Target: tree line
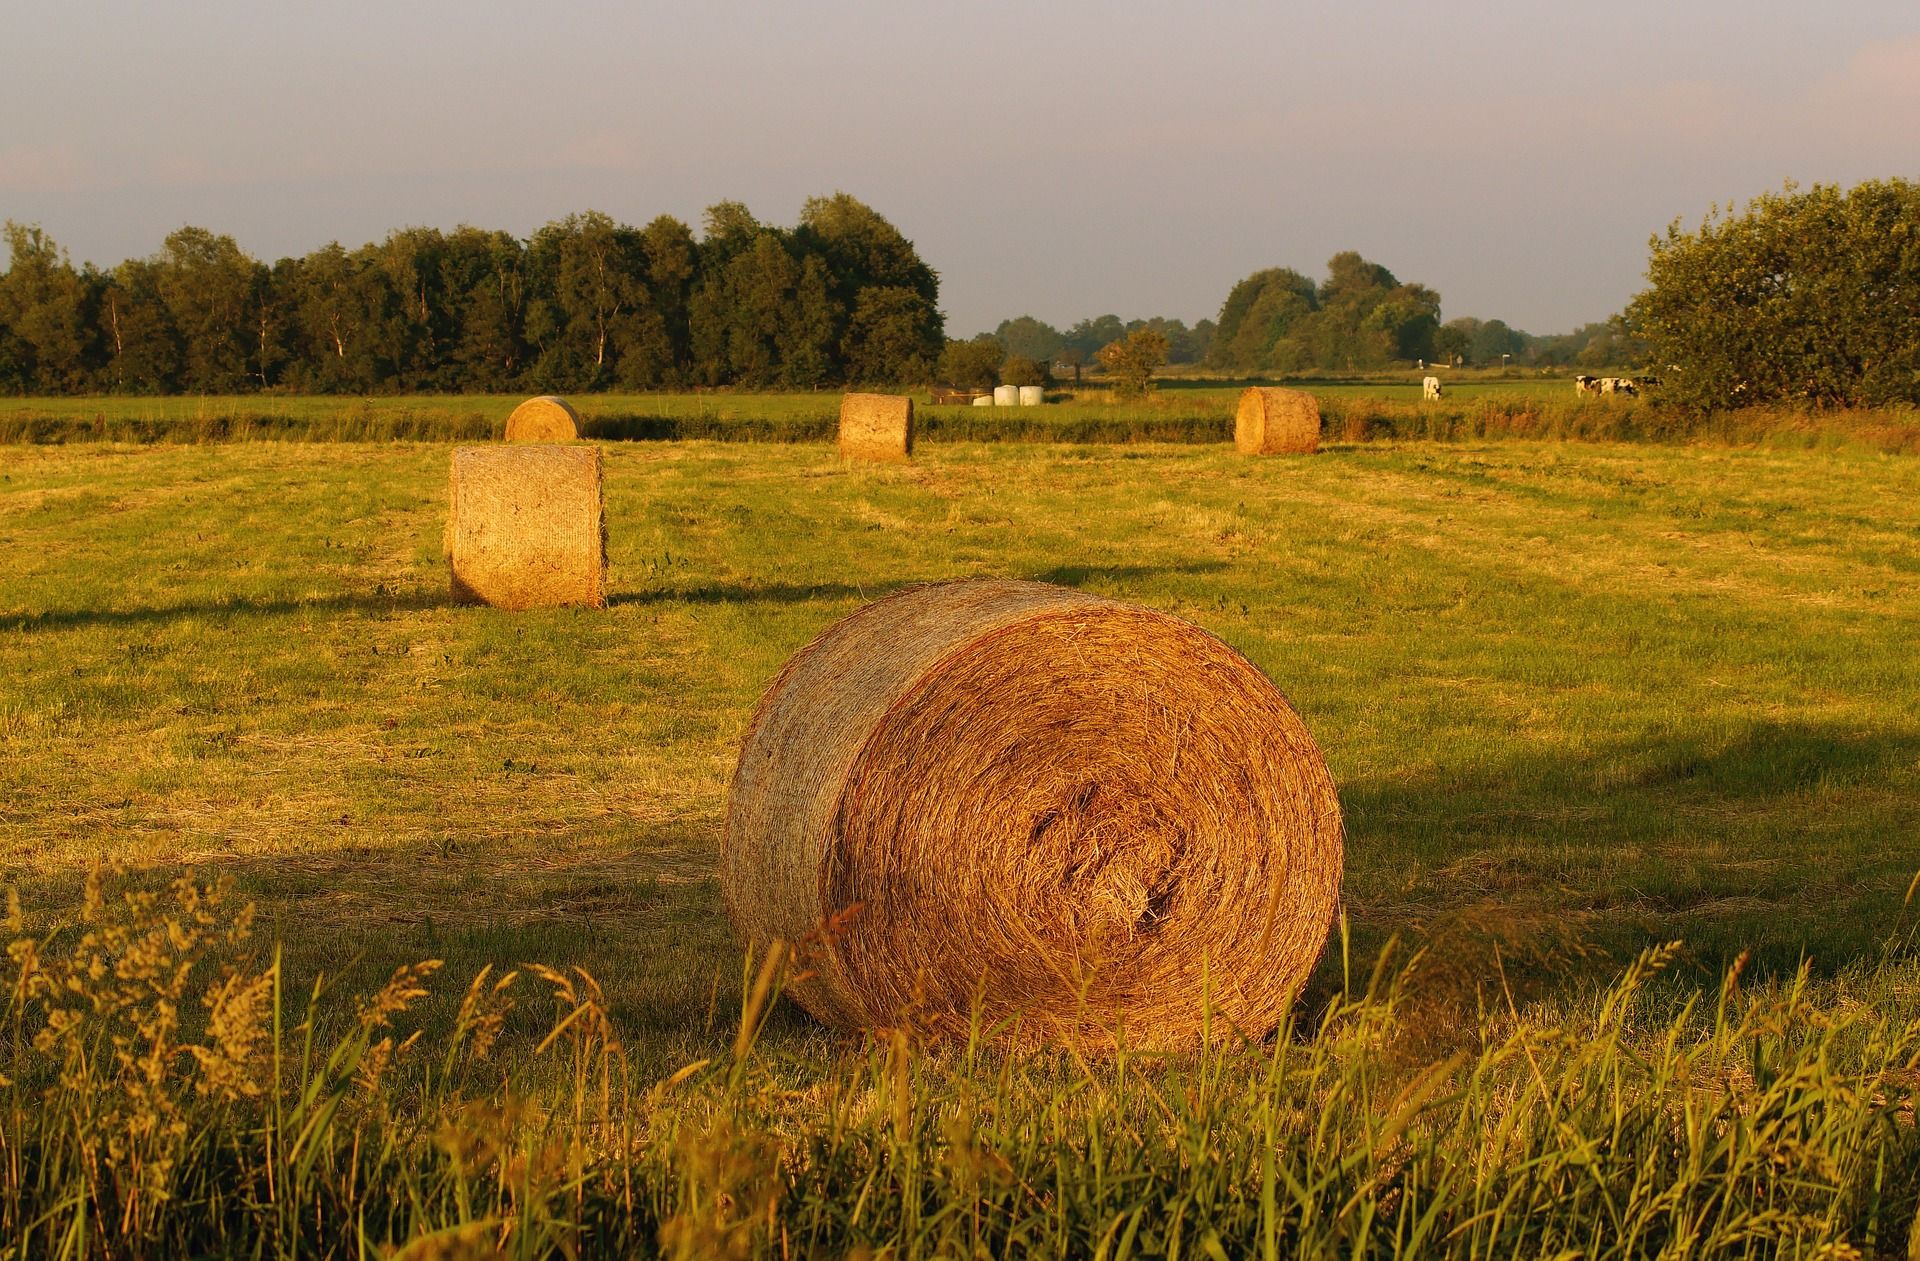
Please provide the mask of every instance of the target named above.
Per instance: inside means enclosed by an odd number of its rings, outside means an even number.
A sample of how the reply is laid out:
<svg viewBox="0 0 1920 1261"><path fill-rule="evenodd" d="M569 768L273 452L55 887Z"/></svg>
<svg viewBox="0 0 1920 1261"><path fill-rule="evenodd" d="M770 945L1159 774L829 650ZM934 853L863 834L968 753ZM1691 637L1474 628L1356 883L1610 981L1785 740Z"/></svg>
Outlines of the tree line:
<svg viewBox="0 0 1920 1261"><path fill-rule="evenodd" d="M1073 366L1093 363L1101 350L1143 330L1166 338L1166 363L1200 365L1234 375L1364 371L1426 363L1608 366L1637 360L1645 348L1617 319L1588 325L1568 334L1536 337L1498 320L1460 317L1442 322L1439 294L1427 285L1401 282L1386 268L1348 250L1329 259L1326 279L1317 283L1290 267L1260 269L1234 285L1215 320L1204 318L1191 327L1170 318L1121 320L1114 314L1085 319L1063 330L1027 315L1008 320L974 341L996 345L1015 374L1027 360ZM959 385L958 372L979 369L991 356L991 347L976 350L951 344L944 364Z"/></svg>
<svg viewBox="0 0 1920 1261"><path fill-rule="evenodd" d="M708 209L700 236L670 215L636 228L591 210L551 222L524 240L499 230L406 228L350 251L338 243L269 264L248 255L231 237L189 225L168 236L157 253L106 269L78 267L41 227L6 223L10 265L0 277L0 391L12 393L229 393L273 389L316 393L469 392L718 386L799 388L927 380L945 344L937 274L890 222L854 197L838 193L807 200L793 229L763 224L737 201Z"/></svg>

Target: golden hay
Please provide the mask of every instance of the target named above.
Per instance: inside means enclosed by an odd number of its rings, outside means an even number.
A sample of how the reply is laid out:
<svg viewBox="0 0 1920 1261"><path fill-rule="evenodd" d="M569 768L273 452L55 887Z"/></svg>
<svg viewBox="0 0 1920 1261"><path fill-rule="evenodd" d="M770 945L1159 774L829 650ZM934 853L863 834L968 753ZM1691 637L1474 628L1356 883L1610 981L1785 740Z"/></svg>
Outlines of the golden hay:
<svg viewBox="0 0 1920 1261"><path fill-rule="evenodd" d="M1321 420L1318 404L1312 395L1302 391L1279 388L1253 387L1242 392L1235 419L1235 447L1241 454L1311 454L1317 451Z"/></svg>
<svg viewBox="0 0 1920 1261"><path fill-rule="evenodd" d="M839 451L843 458L859 460L899 461L911 458L913 438L913 406L910 397L865 393L849 393L843 396L839 425Z"/></svg>
<svg viewBox="0 0 1920 1261"><path fill-rule="evenodd" d="M558 396L539 396L527 400L517 406L507 419L504 437L505 441L547 442L572 441L582 435L582 420L575 408L566 400Z"/></svg>
<svg viewBox="0 0 1920 1261"><path fill-rule="evenodd" d="M1176 1048L1199 1042L1208 999L1216 1033L1258 1037L1275 1028L1320 954L1337 903L1344 841L1337 794L1323 757L1288 701L1257 668L1210 633L1164 614L1041 583L976 579L915 588L876 602L835 624L790 660L762 698L743 743L731 788L722 851L722 881L735 927L757 951L777 940L799 942L808 959L791 992L816 1017L834 1026L875 1027L908 1020L933 1033L964 1037L975 1006L987 1021L1018 1016L1021 1039Z"/></svg>
<svg viewBox="0 0 1920 1261"><path fill-rule="evenodd" d="M596 447L530 445L456 448L451 458L450 513L446 539L454 600L514 609L568 605L604 607L605 549L601 451Z"/></svg>

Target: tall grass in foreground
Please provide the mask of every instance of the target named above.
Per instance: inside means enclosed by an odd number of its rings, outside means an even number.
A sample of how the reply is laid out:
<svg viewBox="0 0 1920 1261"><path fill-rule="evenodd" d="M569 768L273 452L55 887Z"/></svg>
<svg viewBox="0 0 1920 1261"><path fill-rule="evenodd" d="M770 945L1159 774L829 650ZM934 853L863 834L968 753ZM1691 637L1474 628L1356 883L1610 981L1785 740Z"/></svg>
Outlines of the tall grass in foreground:
<svg viewBox="0 0 1920 1261"><path fill-rule="evenodd" d="M777 958L750 975L732 1041L658 1081L635 1076L592 979L536 967L469 978L452 1024L423 1033L412 1021L437 977L432 961L400 969L377 993L289 992L275 957L251 950L247 912L220 885L112 895L96 877L72 924L31 937L13 906L0 1112L0 1234L9 1257L950 1256L1227 1257L1910 1256L1920 1165L1913 1106L1920 1073L1920 967L1895 952L1828 983L1797 977L1748 987L1735 970L1715 991L1689 992L1657 977L1672 948L1650 951L1592 1000L1551 1010L1513 1009L1492 984L1479 1011L1442 1036L1420 1002L1419 960L1383 969L1263 1045L1223 1043L1188 1057L1005 1055L988 1039L929 1048L904 1029L837 1052L824 1067L757 1052L755 1035L781 984ZM529 1056L499 1055L507 1026L534 1019L548 1029Z"/></svg>

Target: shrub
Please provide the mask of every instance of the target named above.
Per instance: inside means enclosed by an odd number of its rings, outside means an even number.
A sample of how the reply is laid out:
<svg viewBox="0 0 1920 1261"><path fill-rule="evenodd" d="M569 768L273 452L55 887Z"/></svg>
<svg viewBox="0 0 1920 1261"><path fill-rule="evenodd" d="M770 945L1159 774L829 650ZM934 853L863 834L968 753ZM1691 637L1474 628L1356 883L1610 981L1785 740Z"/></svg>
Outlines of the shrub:
<svg viewBox="0 0 1920 1261"><path fill-rule="evenodd" d="M1741 211L1713 209L1696 232L1682 232L1677 222L1652 242L1648 289L1629 307L1629 318L1649 341L1665 381L1665 397L1696 409L1797 401L1823 406L1877 406L1920 401L1920 336L1912 314L1920 308L1920 185L1898 180L1865 182L1847 192L1829 184L1762 195Z"/></svg>

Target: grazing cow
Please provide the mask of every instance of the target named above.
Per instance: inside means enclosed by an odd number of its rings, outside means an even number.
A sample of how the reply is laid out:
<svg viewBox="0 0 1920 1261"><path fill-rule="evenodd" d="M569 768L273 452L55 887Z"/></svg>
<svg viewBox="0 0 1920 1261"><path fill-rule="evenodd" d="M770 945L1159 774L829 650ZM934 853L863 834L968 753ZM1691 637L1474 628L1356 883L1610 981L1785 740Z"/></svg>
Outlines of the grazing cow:
<svg viewBox="0 0 1920 1261"><path fill-rule="evenodd" d="M1596 393L1598 388L1598 378L1590 375L1582 374L1575 377L1574 382L1577 395L1590 395Z"/></svg>
<svg viewBox="0 0 1920 1261"><path fill-rule="evenodd" d="M1423 379L1423 398L1429 401L1441 399L1443 394L1442 382L1436 377L1428 376Z"/></svg>

